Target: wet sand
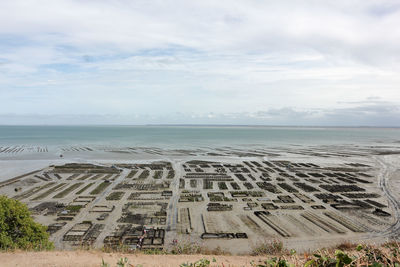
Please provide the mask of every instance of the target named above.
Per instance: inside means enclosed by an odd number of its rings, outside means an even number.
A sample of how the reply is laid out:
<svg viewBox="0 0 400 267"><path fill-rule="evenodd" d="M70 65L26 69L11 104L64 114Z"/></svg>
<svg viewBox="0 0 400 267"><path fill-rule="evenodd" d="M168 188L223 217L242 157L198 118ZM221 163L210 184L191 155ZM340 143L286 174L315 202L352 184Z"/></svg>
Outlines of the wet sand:
<svg viewBox="0 0 400 267"><path fill-rule="evenodd" d="M234 254L249 253L261 243L273 240L281 240L287 248L294 248L299 251L307 251L342 243L347 241L380 243L398 237L400 226L399 216L400 212L399 196L400 188L399 175L400 157L395 148L389 147L335 147L326 147L256 148L258 149L229 148L186 150L169 150L153 148L139 148L135 149L119 148L110 148L106 150L72 151L64 151L60 154L51 152L7 154L0 154L0 166L2 170L0 182L36 170L50 171L49 165L62 165L70 163L85 163L106 166L122 164L150 164L161 160L171 163L176 174L169 188L174 194L168 201L165 243L165 248L170 248L173 239L178 239L180 243L189 242L214 249L219 247ZM223 164L238 164L248 168L257 181L261 182L256 166L249 167L243 162L270 162L291 175L296 172L289 167L279 167L279 162L304 163L315 164L317 172L334 172L332 168L354 168L365 165L371 167L359 167L367 171L369 184L355 183L369 192L379 193L378 202L388 206L384 210L390 213L390 217L378 217L371 214L374 209L368 209L367 213L355 210L338 211L330 207L329 203L321 203L330 212L341 215L355 223L366 227L364 231L350 230L330 218L325 217L325 211L318 212L294 197L295 204L302 205L305 210L282 210L289 204L279 203L275 195L265 190L266 196L282 209L272 210L269 219L289 233L289 237L283 237L254 214L252 210L243 210L247 202L240 200L233 203L233 211L212 213L207 211L208 193L220 192L215 181L213 189L204 190L201 178L195 189L207 200L202 202L177 202L184 190L191 190L189 183L190 179L186 179L186 188L179 188L179 180L189 173L182 166L193 160L215 162ZM127 203L130 192L126 192L120 204L105 201L105 197L113 191L111 186L97 198L96 203L116 206L115 210L109 217L104 231L95 243L96 247L102 247L102 240L114 231L117 226L116 222L122 215L122 204ZM82 213L51 238L59 249L69 249L74 248L60 241L65 233L75 225L89 218L95 222L95 217L86 213ZM222 232L247 233L248 239L200 239L206 227L211 227L211 231ZM333 232L322 225L318 226L304 219L303 214L315 213L319 218L323 217L338 233ZM189 209L192 215L191 234L183 233L188 226L184 219L177 219L183 209ZM0 194L14 196L18 194L12 191L14 185L0 187ZM125 169L113 184L126 183L129 169ZM48 225L54 222L54 218L40 215L35 218L43 224ZM30 208L44 201L54 201L54 193L37 202L29 201ZM270 173L274 185L279 184L279 174ZM227 171L231 175L244 191L243 185L235 176L233 172ZM59 201L66 204L73 200L73 195ZM302 169L306 172L311 173L313 168L298 167L297 171ZM320 185L309 182L316 178L306 178L308 184L315 187ZM245 216L250 216L257 224L249 223ZM315 193L306 193L316 201L320 203L315 197ZM259 190L254 181L250 180L255 190ZM227 183L229 187L226 195L234 189ZM295 183L283 177L288 184ZM190 172L195 172L195 167L190 167ZM264 211L259 205L255 210ZM66 174L61 181L67 180ZM208 226L204 226L204 217ZM151 178L151 183L158 183ZM326 176L323 181L331 179ZM252 202L258 202L253 197ZM162 180L166 179L165 173Z"/></svg>

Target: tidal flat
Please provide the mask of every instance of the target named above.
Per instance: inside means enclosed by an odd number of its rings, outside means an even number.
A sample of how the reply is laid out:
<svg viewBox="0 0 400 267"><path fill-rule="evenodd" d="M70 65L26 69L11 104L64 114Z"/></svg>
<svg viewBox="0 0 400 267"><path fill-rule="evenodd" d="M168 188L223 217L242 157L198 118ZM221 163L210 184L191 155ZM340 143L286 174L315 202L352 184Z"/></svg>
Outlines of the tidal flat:
<svg viewBox="0 0 400 267"><path fill-rule="evenodd" d="M3 174L0 181L0 193L19 200L28 205L36 221L46 226L57 249L70 249L86 247L118 249L122 246L128 249L170 249L177 244L195 244L213 249L218 247L233 254L248 254L259 244L273 240L281 240L286 247L304 251L325 247L349 241L378 243L399 238L400 220L400 181L399 177L400 151L396 146L330 146L292 146L270 148L253 146L247 148L230 146L220 147L204 147L193 149L171 149L152 147L94 147L85 146L65 147L56 151L42 147L33 148L14 146L1 149L0 162Z"/></svg>

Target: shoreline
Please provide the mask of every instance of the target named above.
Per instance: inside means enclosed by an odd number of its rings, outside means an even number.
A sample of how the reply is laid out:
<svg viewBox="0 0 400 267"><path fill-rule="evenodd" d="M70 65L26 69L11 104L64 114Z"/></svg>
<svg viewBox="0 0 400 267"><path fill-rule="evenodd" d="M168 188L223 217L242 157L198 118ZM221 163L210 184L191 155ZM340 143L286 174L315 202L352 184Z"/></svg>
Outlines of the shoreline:
<svg viewBox="0 0 400 267"><path fill-rule="evenodd" d="M68 146L52 146L51 150L45 152L29 151L22 151L18 153L0 153L0 168L2 168L2 172L0 176L0 183L24 174L35 169L41 169L54 164L62 164L66 162L83 162L87 161L107 163L108 162L128 162L133 161L144 162L148 162L160 160L170 160L168 161L197 159L206 160L230 160L237 161L239 160L293 158L298 158L302 156L305 158L315 155L315 159L326 154L338 154L335 156L343 156L352 155L368 157L375 155L395 155L400 154L400 142L393 146L390 144L383 144L379 143L368 145L329 144L322 146L288 144L284 146L265 146L253 144L247 147L241 146L215 147L199 147L183 148L139 147L113 146L94 146L90 147L84 145ZM12 145L8 147L16 147L19 145Z"/></svg>

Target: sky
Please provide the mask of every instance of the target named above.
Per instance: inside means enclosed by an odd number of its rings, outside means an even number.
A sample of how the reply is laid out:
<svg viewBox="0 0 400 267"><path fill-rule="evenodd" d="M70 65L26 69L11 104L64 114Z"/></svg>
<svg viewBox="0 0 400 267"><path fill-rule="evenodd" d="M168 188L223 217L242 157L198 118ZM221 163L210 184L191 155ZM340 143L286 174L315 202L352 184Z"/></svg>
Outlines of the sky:
<svg viewBox="0 0 400 267"><path fill-rule="evenodd" d="M205 0L197 1L175 0L0 0L0 124L191 124L230 124L332 126L400 126L400 0L283 0L279 1L259 0Z"/></svg>

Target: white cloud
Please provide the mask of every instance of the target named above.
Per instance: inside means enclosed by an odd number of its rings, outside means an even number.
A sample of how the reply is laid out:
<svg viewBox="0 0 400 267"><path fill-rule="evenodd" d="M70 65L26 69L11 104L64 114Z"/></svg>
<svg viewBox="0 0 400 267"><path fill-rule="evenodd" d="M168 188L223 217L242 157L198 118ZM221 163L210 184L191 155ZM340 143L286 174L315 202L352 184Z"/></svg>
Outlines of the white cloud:
<svg viewBox="0 0 400 267"><path fill-rule="evenodd" d="M0 4L0 113L31 114L111 114L124 116L128 114L150 114L157 117L178 112L186 114L232 114L236 112L255 115L260 110L284 110L288 107L309 110L341 109L339 102L360 101L372 96L379 96L382 100L400 104L398 89L400 84L400 4L394 0L323 1L307 0L284 1L226 0L185 1L181 0L154 1L28 0L3 0ZM380 109L381 114L391 111Z"/></svg>
<svg viewBox="0 0 400 267"><path fill-rule="evenodd" d="M150 114L142 113L118 115L105 113L101 114L72 114L68 115L58 114L45 115L41 114L0 114L0 124L28 125L33 124L58 125L62 124L71 125L83 124L96 125L100 124L123 125L164 124L213 124L274 125L281 126L285 125L308 126L376 126L387 127L389 126L400 127L400 108L396 103L384 101L375 98L356 102L338 103L337 108L315 108L311 109L294 107L273 108L254 112L241 112L219 113L214 112L194 113L195 112L188 113L170 112L162 114Z"/></svg>

